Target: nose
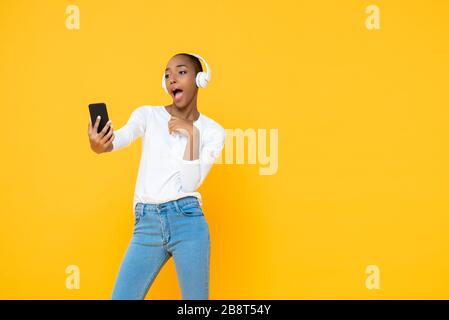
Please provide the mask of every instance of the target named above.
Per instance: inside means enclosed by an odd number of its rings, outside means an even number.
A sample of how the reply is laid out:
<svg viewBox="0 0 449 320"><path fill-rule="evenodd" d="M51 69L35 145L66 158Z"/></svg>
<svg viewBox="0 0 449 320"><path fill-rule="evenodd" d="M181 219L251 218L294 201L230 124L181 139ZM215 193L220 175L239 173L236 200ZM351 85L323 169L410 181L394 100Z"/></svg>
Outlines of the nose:
<svg viewBox="0 0 449 320"><path fill-rule="evenodd" d="M175 81L175 77L171 75L170 76L169 74L168 79L169 84L170 84L174 83L172 82Z"/></svg>

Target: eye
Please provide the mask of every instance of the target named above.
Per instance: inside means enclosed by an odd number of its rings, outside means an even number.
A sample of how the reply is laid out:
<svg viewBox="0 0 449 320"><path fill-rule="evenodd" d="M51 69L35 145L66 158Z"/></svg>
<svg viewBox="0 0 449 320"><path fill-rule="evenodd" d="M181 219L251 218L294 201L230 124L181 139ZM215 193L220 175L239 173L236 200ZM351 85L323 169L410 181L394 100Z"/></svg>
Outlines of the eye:
<svg viewBox="0 0 449 320"><path fill-rule="evenodd" d="M165 74L165 79L169 78L168 77L168 74Z"/></svg>
<svg viewBox="0 0 449 320"><path fill-rule="evenodd" d="M180 74L182 72L188 73L187 72L183 70L181 72L180 70Z"/></svg>

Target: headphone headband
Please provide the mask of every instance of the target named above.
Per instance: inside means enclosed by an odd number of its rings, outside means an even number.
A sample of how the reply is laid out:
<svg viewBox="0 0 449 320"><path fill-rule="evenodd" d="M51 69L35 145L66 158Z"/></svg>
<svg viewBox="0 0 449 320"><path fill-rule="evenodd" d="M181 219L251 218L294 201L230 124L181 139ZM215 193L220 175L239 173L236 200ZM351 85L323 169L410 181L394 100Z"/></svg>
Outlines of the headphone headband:
<svg viewBox="0 0 449 320"><path fill-rule="evenodd" d="M209 66L206 61L205 59L198 55L194 53L188 53L191 55L196 57L201 60L202 60L206 67L206 72L205 72L207 76L207 81L209 81L211 77L211 74Z"/></svg>

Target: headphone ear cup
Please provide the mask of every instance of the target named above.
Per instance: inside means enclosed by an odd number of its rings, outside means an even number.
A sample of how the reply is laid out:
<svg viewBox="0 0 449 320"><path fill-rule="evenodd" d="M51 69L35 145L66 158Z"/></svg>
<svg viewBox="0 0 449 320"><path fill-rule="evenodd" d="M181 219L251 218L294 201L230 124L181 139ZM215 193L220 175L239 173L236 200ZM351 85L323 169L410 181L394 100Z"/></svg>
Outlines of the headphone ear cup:
<svg viewBox="0 0 449 320"><path fill-rule="evenodd" d="M162 87L167 94L168 94L168 91L166 87L165 78L165 74L163 74L162 79Z"/></svg>
<svg viewBox="0 0 449 320"><path fill-rule="evenodd" d="M197 76L196 77L196 82L198 87L201 88L205 88L207 85L208 84L207 75L205 72L198 72Z"/></svg>

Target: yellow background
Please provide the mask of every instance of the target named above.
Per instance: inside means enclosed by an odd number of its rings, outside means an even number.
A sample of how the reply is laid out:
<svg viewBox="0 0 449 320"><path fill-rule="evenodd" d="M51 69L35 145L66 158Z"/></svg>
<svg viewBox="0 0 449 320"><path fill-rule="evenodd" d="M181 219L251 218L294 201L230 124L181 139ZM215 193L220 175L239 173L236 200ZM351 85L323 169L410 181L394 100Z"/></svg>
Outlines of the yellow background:
<svg viewBox="0 0 449 320"><path fill-rule="evenodd" d="M88 103L106 101L115 130L123 125L137 106L170 104L170 99L160 87L162 72L169 58L177 52L196 52L206 59L213 70L210 86L199 92L198 109L227 128L279 129L279 167L276 175L259 176L259 164L216 164L200 189L211 234L211 299L449 298L448 163L449 1L418 1L57 1L0 0L0 104L1 108L0 231L0 299L109 299L121 260L131 237L133 223L132 200L140 156L141 140L118 153L96 155L90 150L87 135ZM173 259L168 260L149 292L146 299L181 299ZM370 290L365 287L365 267L376 264L380 269L380 290ZM367 30L365 8L371 4L379 5L381 30ZM65 8L72 3L80 7L80 30L67 30ZM68 290L65 286L67 265L80 266L80 290Z"/></svg>

